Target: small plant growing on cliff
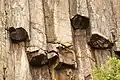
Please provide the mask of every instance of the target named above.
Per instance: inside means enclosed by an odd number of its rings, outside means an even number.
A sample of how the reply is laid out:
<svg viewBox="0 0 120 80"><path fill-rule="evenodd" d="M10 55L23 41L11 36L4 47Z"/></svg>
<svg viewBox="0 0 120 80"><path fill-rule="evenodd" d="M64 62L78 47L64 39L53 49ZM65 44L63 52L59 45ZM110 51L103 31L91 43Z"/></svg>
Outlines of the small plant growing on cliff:
<svg viewBox="0 0 120 80"><path fill-rule="evenodd" d="M107 63L102 66L98 68L93 69L93 80L120 80L120 60L116 58L111 58L106 62Z"/></svg>

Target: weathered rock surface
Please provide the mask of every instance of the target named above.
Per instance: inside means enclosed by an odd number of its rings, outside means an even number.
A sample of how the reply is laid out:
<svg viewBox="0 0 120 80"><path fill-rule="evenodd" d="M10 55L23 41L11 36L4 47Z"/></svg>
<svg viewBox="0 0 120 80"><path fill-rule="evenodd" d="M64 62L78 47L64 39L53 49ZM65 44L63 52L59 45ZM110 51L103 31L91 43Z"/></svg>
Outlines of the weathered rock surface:
<svg viewBox="0 0 120 80"><path fill-rule="evenodd" d="M75 59L75 54L73 50L69 47L70 48L58 47L59 52L58 50L59 56L59 62L57 66L56 67L57 69L68 68L73 68L73 69L77 68L76 59L75 61L76 57Z"/></svg>
<svg viewBox="0 0 120 80"><path fill-rule="evenodd" d="M92 34L91 38L90 36L90 41L88 43L91 47L99 49L103 49L112 48L113 47L113 43L109 41L109 39L103 35L99 33L95 32L97 33Z"/></svg>

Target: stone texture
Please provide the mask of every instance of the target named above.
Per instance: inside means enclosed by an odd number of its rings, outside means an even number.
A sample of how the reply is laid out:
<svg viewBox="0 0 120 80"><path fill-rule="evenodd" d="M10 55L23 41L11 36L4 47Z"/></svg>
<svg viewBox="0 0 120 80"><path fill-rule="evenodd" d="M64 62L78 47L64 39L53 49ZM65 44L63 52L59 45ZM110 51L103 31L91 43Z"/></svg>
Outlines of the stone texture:
<svg viewBox="0 0 120 80"><path fill-rule="evenodd" d="M31 31L30 36L30 46L28 47L36 47L40 49L38 50L44 50L42 51L46 50L46 38L45 31L44 16L43 7L40 7L43 5L42 0L33 0L35 1L31 1L29 2L30 10L30 27L29 25L30 29L30 33Z"/></svg>
<svg viewBox="0 0 120 80"><path fill-rule="evenodd" d="M98 66L98 67L105 63L112 55L113 54L117 52L119 54L120 47L119 43L120 43L119 37L120 29L119 31L120 16L119 12L120 13L119 9L120 5L120 1L118 0L18 0L0 0L0 56L0 80L86 80L90 78L91 78L91 70L94 66ZM27 47L25 43L23 43L15 44L11 43L8 33L5 29L10 27L14 27L16 28L21 27L25 29L27 31L30 38L30 43L27 43ZM74 30L71 28L70 19L72 19L76 14L80 14L81 15L89 18L90 20L90 27L84 30L79 30L81 29ZM44 61L45 60L40 57L41 55L45 57L47 53L47 57L48 63L43 66L37 67L29 66L29 62L28 61L32 60L34 64L36 62L40 62L38 60L40 59ZM92 47L86 43L92 40L91 44L95 44L94 47ZM75 61L77 64L77 68L73 69L74 63ZM108 47L110 43L114 43L114 47ZM107 44L107 47L108 48L104 48L105 46L100 44ZM96 32L102 34L102 35L97 34L93 34ZM69 49L75 51L73 52L65 49ZM96 46L99 45L100 47L96 49ZM98 39L94 38L93 40L94 36L99 38ZM58 65L59 69L55 69ZM34 63L34 58L36 61ZM96 44L98 41L97 45ZM58 49L61 48L63 49ZM25 55L27 54L28 56Z"/></svg>
<svg viewBox="0 0 120 80"><path fill-rule="evenodd" d="M64 43L65 42L72 43L72 37L71 26L69 16L69 4L67 0L66 1L62 0L56 0L54 6L54 25L55 29L54 27L56 38L57 36L56 42L59 42ZM64 10L63 8L64 5Z"/></svg>
<svg viewBox="0 0 120 80"><path fill-rule="evenodd" d="M76 55L77 69L73 72L75 72L75 79L78 80L85 80L85 76L89 76L87 75L91 74L91 70L92 66L96 65L95 64L95 60L93 54L91 52L90 48L87 44L87 42L90 38L89 39L90 35L89 37L90 33L90 27L89 25L88 29L83 30L77 29L79 30L74 30L72 31L73 33L74 51L75 49ZM70 17L72 18L74 15L79 14L83 16L85 16L89 18L88 7L87 2L83 0L70 0L70 4L73 4L71 5L70 6ZM71 3L73 2L78 2L76 3ZM75 6L75 10L74 8Z"/></svg>
<svg viewBox="0 0 120 80"><path fill-rule="evenodd" d="M6 72L7 68L6 70L7 66L7 55L9 48L8 49L9 45L6 45L7 40L5 39L7 35L5 34L7 33L4 28L7 27L5 25L6 21L5 12L5 7L4 2L5 4L4 0L0 0L0 37L1 35L0 40L0 46L1 44L0 48L0 52L1 50L0 55L0 80L4 80L2 79L6 78ZM7 46L8 46L8 47L7 48Z"/></svg>
<svg viewBox="0 0 120 80"><path fill-rule="evenodd" d="M54 64L54 62L56 62L59 57L58 53L54 51L49 51L51 52L47 52L47 58L49 62L50 65Z"/></svg>
<svg viewBox="0 0 120 80"><path fill-rule="evenodd" d="M44 6L45 16L46 32L48 45L47 46L47 50L49 51L53 51L58 52L58 50L56 48L60 46L64 46L62 45L69 47L67 46L71 46L73 45L72 40L72 36L71 27L69 15L69 2L66 0L44 0ZM56 79L56 76L60 76L57 72L56 74L56 70L54 69L56 66L58 62L57 60L56 63L54 65L50 66L50 72L52 76L52 79ZM60 78L60 80L62 79L63 80L65 79ZM62 71L59 72L62 73ZM64 9L63 7L64 5ZM67 80L69 80L68 78Z"/></svg>
<svg viewBox="0 0 120 80"><path fill-rule="evenodd" d="M6 34L6 37L8 41L6 43L8 47L7 58L6 76L6 80L32 80L31 73L30 74L29 64L25 50L25 43L22 42L18 44L11 43L10 39L9 41L9 36L10 35ZM18 1L16 0L10 1L11 0L6 0L4 4L5 6L5 10L6 24L5 22L6 27L4 28L14 27L16 28L21 27L25 29L28 33L29 36L29 10L28 1L26 0L22 0Z"/></svg>
<svg viewBox="0 0 120 80"><path fill-rule="evenodd" d="M9 35L12 42L14 43L25 42L29 41L28 33L27 32L24 28L20 27L15 29L14 27L10 27L8 31L9 31Z"/></svg>
<svg viewBox="0 0 120 80"><path fill-rule="evenodd" d="M7 73L8 72L7 74L9 76L14 76L14 78L12 79L19 80L23 80L21 79L26 80L28 80L26 79L32 80L31 74L30 71L29 64L25 50L24 43L20 43L18 44L11 44L10 49L10 53L13 59L9 62L9 64L12 60L12 64L15 68L16 69L11 68L11 70L9 66L8 69ZM9 72L10 70L11 71L15 73L14 75L8 73L12 73L10 72ZM9 80L9 77L6 78ZM7 65L10 66L10 65L11 64ZM12 80L11 77L10 79Z"/></svg>
<svg viewBox="0 0 120 80"><path fill-rule="evenodd" d="M94 32L90 38L90 41L87 43L92 47L97 49L101 49L112 48L113 47L113 43L109 41L109 39L103 35L99 33L95 32L97 33Z"/></svg>
<svg viewBox="0 0 120 80"><path fill-rule="evenodd" d="M91 26L89 26L90 22L89 24L89 18L88 18L84 16L82 16L78 14L76 14L71 20L71 24L74 30L79 29L86 29Z"/></svg>
<svg viewBox="0 0 120 80"><path fill-rule="evenodd" d="M119 0L115 0L113 1L111 0L111 4L112 8L113 16L112 14L114 25L115 25L111 30L112 35L114 40L115 46L114 47L114 51L120 52L120 44L119 46L120 42L120 34L119 36L120 30L119 26L120 24L120 10L119 9L120 5L120 1Z"/></svg>
<svg viewBox="0 0 120 80"><path fill-rule="evenodd" d="M36 68L31 66L31 72L33 80L51 80L50 74L49 71L48 65L45 65L47 63L45 51L46 51L46 45L47 47L46 38L46 34L45 25L44 21L45 22L44 18L45 18L44 14L44 10L43 6L44 8L43 4L44 4L43 0L29 0L29 9L30 15L29 13L30 21L29 20L30 24L29 26L30 28L30 42L29 47L33 47L34 50L31 50L35 53L33 53L34 57L31 56L31 57L34 61L35 58L35 63L44 65L44 66L40 68L39 69L39 65L38 68ZM37 49L36 48L40 49L38 50L40 51L36 52ZM34 62L33 63L34 65Z"/></svg>
<svg viewBox="0 0 120 80"><path fill-rule="evenodd" d="M73 50L69 48L58 47L59 52L58 50L59 58L59 62L57 66L56 65L56 69L59 69L70 68L74 69L77 68L76 59L75 61L76 57L75 59L75 54Z"/></svg>
<svg viewBox="0 0 120 80"><path fill-rule="evenodd" d="M95 33L96 32L100 33L108 38L110 42L113 42L113 40L111 32L110 32L113 27L115 26L113 20L113 16L112 18L113 13L112 12L111 1L109 0L103 1L105 0L98 0L100 1L96 0L92 1L94 0L87 0L88 9L91 25L91 35ZM103 4L107 4L105 5L103 7Z"/></svg>
<svg viewBox="0 0 120 80"><path fill-rule="evenodd" d="M28 54L28 59L31 66L36 67L40 67L48 63L47 57L45 53L33 52Z"/></svg>
<svg viewBox="0 0 120 80"><path fill-rule="evenodd" d="M31 46L32 47L28 47L26 50L27 53L37 52L41 49L39 47Z"/></svg>

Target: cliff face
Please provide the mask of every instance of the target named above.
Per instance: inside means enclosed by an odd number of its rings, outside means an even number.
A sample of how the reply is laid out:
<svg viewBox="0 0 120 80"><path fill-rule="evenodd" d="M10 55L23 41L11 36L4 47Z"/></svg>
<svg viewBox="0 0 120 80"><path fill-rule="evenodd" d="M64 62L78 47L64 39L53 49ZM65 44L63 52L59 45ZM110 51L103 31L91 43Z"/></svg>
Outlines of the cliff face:
<svg viewBox="0 0 120 80"><path fill-rule="evenodd" d="M0 80L92 80L91 69L96 66L100 66L105 63L108 58L115 55L116 53L119 54L120 50L120 44L119 46L120 41L119 37L120 37L119 33L120 31L119 27L120 23L120 0L0 0L0 36L1 34L0 41ZM26 42L12 43L9 36L9 32L5 29L10 27L14 27L16 28L21 27L25 29L28 33L30 41ZM77 14L84 16L88 18L90 22L88 28L84 29L78 29L74 30L72 26L70 20ZM87 23L82 22L85 24Z"/></svg>

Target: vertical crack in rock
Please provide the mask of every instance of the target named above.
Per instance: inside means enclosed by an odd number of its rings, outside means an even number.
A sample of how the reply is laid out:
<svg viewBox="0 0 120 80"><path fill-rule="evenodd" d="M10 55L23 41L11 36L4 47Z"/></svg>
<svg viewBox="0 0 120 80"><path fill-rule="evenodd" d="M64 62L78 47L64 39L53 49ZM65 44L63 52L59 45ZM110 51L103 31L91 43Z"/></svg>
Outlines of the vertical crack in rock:
<svg viewBox="0 0 120 80"><path fill-rule="evenodd" d="M55 76L54 71L54 66L56 66L59 56L57 51L55 51L57 50L53 48L53 45L52 48L49 47L46 53L48 62L49 72L51 76L51 80L54 80L54 74ZM49 44L48 42L48 46L51 46ZM50 42L50 44L51 44L51 43ZM55 47L55 46L54 45L54 47Z"/></svg>
<svg viewBox="0 0 120 80"><path fill-rule="evenodd" d="M49 2L47 3L46 0L42 0L42 6L43 6L44 22L45 23L45 35L46 35L47 42L51 42L51 41L54 41L56 37L55 37L55 34L54 34L54 22L53 21L54 21L53 18L55 18L53 17L53 10L52 9L51 10L49 8L52 8L49 6L49 4L48 4ZM53 56L51 54L55 54L53 52L52 53L49 51L46 52L47 60L48 61L48 64L47 65L48 65L48 70L49 70L50 78L51 80L54 80L52 76L52 72L51 72L51 61L52 59L54 60L53 57L54 57L54 55ZM53 4L52 6L54 6ZM50 55L49 54L50 54ZM49 57L48 57L49 56Z"/></svg>
<svg viewBox="0 0 120 80"><path fill-rule="evenodd" d="M54 7L54 2L53 3L49 3L49 0L48 1L47 0L42 0L42 2L43 4L42 5L43 5L43 13L44 13L45 33L46 35L47 42L51 42L56 40L55 30L54 30L55 29L54 26L55 24L54 24L54 10L53 9L55 9L53 8ZM52 1L52 0L51 1ZM53 1L54 1L54 0Z"/></svg>
<svg viewBox="0 0 120 80"><path fill-rule="evenodd" d="M6 68L3 68L3 80L6 80Z"/></svg>
<svg viewBox="0 0 120 80"><path fill-rule="evenodd" d="M119 31L118 26L119 22L116 20L118 20L117 17L119 16L116 16L116 12L114 6L114 1L109 0L111 1L110 2L112 13L112 20L114 24L114 26L111 30L110 32L111 32L113 40L114 45L113 49L116 55L116 57L120 56L116 54L120 53L119 42Z"/></svg>
<svg viewBox="0 0 120 80"><path fill-rule="evenodd" d="M48 55L47 58L48 64L47 64L50 76L51 80L54 80L52 76L52 73L50 67L51 69L51 64L50 66ZM47 56L48 53L49 52L45 52Z"/></svg>
<svg viewBox="0 0 120 80"><path fill-rule="evenodd" d="M30 39L31 41L31 11L30 7L31 9L30 2L29 0L28 0L28 4L29 14L29 29Z"/></svg>
<svg viewBox="0 0 120 80"><path fill-rule="evenodd" d="M5 30L7 28L7 23L8 23L8 13L7 13L7 8L9 8L7 7L7 0L4 0L4 6L5 6L5 10L4 10L4 20L3 20L4 22L3 22L3 27L4 29L3 30L5 32L5 34L1 36L4 36L5 35L4 39L5 40L4 43L6 44L3 46L6 47L7 45L6 45L7 43L6 43L6 38L7 38L7 32ZM3 80L6 80L6 67L3 67ZM5 52L2 52L2 49L1 49L1 53L7 53L7 50L5 49ZM6 57L3 58L6 59L7 55L4 54ZM7 65L6 62L4 62ZM2 46L3 44L1 45ZM7 61L7 60L4 60ZM2 4L2 3L1 3ZM2 47L1 47L2 48ZM1 66L2 66L2 65Z"/></svg>

